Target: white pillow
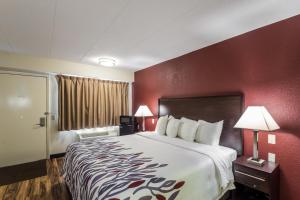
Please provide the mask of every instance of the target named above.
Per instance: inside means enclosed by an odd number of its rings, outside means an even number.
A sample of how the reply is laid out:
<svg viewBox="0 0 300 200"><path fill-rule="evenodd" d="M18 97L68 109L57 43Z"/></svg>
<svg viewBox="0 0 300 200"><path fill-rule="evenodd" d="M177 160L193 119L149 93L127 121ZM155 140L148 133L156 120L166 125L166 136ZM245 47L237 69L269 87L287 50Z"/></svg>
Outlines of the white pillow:
<svg viewBox="0 0 300 200"><path fill-rule="evenodd" d="M168 115L164 115L166 116L161 116L158 120L156 125L155 132L161 135L165 135L166 134L166 130L168 122Z"/></svg>
<svg viewBox="0 0 300 200"><path fill-rule="evenodd" d="M182 117L181 120L183 122L179 129L178 134L179 137L187 141L193 142L195 139L195 137L199 124L197 121Z"/></svg>
<svg viewBox="0 0 300 200"><path fill-rule="evenodd" d="M171 114L168 119L170 120L170 119L174 118Z"/></svg>
<svg viewBox="0 0 300 200"><path fill-rule="evenodd" d="M178 130L180 126L180 125L182 122L181 120L173 118L174 117L170 117L168 122L166 132L167 136L172 137L176 137L178 132Z"/></svg>
<svg viewBox="0 0 300 200"><path fill-rule="evenodd" d="M210 123L203 120L199 120L199 126L196 135L196 142L211 145L219 145L220 137L222 132L223 126L223 120L215 123Z"/></svg>

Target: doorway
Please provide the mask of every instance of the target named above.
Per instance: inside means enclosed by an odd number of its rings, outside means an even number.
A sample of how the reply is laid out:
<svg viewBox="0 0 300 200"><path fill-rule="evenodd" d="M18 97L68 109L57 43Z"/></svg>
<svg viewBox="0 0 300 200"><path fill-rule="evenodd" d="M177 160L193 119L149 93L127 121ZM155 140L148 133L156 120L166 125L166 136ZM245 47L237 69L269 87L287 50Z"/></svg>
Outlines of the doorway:
<svg viewBox="0 0 300 200"><path fill-rule="evenodd" d="M0 178L1 176L0 185L22 180L32 178L46 174L47 140L47 76L13 74L0 72Z"/></svg>

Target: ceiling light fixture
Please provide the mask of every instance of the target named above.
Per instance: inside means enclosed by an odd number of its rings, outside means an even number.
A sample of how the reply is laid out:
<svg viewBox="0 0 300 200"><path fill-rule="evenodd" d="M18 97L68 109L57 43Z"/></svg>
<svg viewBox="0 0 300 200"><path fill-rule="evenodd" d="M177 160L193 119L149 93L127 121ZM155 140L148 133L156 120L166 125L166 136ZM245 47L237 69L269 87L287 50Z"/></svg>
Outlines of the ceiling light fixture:
<svg viewBox="0 0 300 200"><path fill-rule="evenodd" d="M99 58L98 60L99 64L103 66L110 67L116 66L116 64L117 64L115 59L109 58Z"/></svg>

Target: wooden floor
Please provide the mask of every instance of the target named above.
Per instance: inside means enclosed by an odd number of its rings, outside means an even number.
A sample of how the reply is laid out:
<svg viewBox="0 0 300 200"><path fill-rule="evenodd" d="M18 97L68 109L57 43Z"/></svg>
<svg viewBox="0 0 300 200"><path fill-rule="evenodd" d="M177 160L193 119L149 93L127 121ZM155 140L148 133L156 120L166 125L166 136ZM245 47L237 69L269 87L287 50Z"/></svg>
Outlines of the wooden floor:
<svg viewBox="0 0 300 200"><path fill-rule="evenodd" d="M69 200L71 199L63 179L61 175L61 171L63 163L63 158L58 158L56 159L47 160L47 176L45 176L8 185L0 186L0 200L40 200L44 199L49 200Z"/></svg>

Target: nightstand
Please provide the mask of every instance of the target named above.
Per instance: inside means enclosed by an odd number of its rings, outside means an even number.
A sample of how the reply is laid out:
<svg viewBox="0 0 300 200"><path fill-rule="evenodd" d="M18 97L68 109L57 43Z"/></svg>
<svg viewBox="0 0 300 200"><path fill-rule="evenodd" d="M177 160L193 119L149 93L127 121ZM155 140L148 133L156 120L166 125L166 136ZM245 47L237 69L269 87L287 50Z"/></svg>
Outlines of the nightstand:
<svg viewBox="0 0 300 200"><path fill-rule="evenodd" d="M279 165L276 163L269 162L265 161L265 164L261 167L253 165L247 163L247 157L243 156L236 158L238 159L233 162L233 168L234 172L235 182L254 189L261 192L265 193L268 198L272 200L276 200L279 199L279 180L280 182L279 173Z"/></svg>

